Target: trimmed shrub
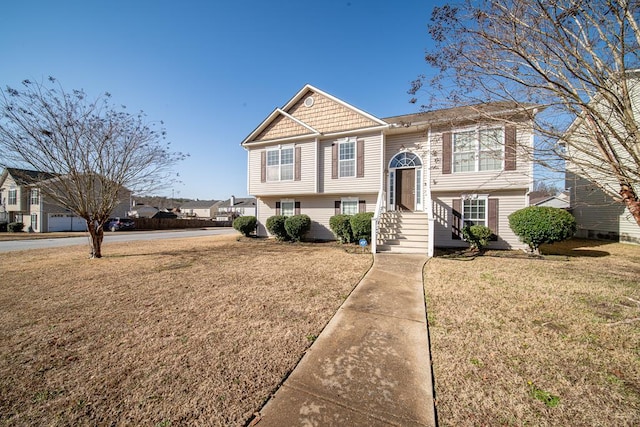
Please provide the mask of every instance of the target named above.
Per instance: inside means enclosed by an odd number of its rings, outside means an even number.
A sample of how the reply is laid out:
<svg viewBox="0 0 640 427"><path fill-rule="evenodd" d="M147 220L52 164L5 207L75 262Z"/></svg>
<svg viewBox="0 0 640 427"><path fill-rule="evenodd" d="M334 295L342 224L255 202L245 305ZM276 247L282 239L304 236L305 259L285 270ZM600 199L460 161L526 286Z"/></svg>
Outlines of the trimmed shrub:
<svg viewBox="0 0 640 427"><path fill-rule="evenodd" d="M300 241L304 236L311 228L311 221L309 216L304 214L294 215L286 218L284 225L287 233L291 240L296 241Z"/></svg>
<svg viewBox="0 0 640 427"><path fill-rule="evenodd" d="M510 227L523 243L526 243L534 254L539 254L539 246L544 243L552 243L565 240L573 236L576 231L577 227L575 218L568 212L562 209L550 207L532 206L515 211L508 217Z"/></svg>
<svg viewBox="0 0 640 427"><path fill-rule="evenodd" d="M22 232L24 227L24 223L20 222L12 222L7 225L7 228L9 232Z"/></svg>
<svg viewBox="0 0 640 427"><path fill-rule="evenodd" d="M464 227L462 231L463 237L465 241L469 242L470 246L473 250L481 250L488 245L489 241L493 235L491 229L486 226L482 225L473 225Z"/></svg>
<svg viewBox="0 0 640 427"><path fill-rule="evenodd" d="M350 217L350 223L354 241L358 241L363 238L367 240L370 244L371 238L371 221L373 217L374 213L372 212L368 212L366 213L359 213L355 214Z"/></svg>
<svg viewBox="0 0 640 427"><path fill-rule="evenodd" d="M6 222L0 222L0 232L7 232L7 227L8 223Z"/></svg>
<svg viewBox="0 0 640 427"><path fill-rule="evenodd" d="M240 216L233 221L232 227L244 235L248 237L251 233L255 231L257 223L257 218L254 216Z"/></svg>
<svg viewBox="0 0 640 427"><path fill-rule="evenodd" d="M286 217L282 215L275 215L268 218L265 225L270 234L276 237L277 240L285 241L289 239L289 237L285 228L285 223Z"/></svg>
<svg viewBox="0 0 640 427"><path fill-rule="evenodd" d="M350 221L351 216L344 214L339 214L331 217L329 223L331 229L339 242L343 243L350 243L354 241Z"/></svg>

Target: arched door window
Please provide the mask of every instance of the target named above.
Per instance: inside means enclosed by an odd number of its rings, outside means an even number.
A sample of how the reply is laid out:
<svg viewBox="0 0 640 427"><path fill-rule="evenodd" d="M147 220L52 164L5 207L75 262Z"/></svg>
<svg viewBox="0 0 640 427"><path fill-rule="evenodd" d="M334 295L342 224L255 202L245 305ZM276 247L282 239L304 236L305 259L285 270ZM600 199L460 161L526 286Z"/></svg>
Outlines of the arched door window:
<svg viewBox="0 0 640 427"><path fill-rule="evenodd" d="M402 168L419 167L423 165L420 159L416 154L409 152L402 152L395 155L392 159L389 166L391 168Z"/></svg>

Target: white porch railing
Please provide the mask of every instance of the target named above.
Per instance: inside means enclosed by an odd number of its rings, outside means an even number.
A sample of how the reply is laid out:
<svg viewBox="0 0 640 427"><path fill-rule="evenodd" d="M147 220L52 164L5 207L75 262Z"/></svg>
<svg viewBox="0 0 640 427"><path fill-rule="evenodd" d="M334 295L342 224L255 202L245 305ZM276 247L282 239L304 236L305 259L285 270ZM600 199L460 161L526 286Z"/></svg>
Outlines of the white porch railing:
<svg viewBox="0 0 640 427"><path fill-rule="evenodd" d="M386 207L385 203L386 199L386 191L380 191L377 200L374 215L371 220L371 253L375 254L377 250L377 241L378 225L380 214L386 211Z"/></svg>

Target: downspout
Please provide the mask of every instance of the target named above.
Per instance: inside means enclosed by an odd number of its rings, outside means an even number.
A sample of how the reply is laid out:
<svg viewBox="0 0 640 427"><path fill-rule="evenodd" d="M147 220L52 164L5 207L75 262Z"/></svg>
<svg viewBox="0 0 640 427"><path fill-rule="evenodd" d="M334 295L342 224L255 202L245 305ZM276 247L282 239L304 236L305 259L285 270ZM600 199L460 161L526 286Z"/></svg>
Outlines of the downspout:
<svg viewBox="0 0 640 427"><path fill-rule="evenodd" d="M434 245L435 239L434 232L435 226L434 228L435 221L433 212L432 189L431 190L432 182L431 175L432 153L431 126L429 126L427 133L427 167L425 172L426 178L426 187L425 185L427 195L426 200L427 205L428 227L428 246L427 253L428 257L433 257L434 253Z"/></svg>

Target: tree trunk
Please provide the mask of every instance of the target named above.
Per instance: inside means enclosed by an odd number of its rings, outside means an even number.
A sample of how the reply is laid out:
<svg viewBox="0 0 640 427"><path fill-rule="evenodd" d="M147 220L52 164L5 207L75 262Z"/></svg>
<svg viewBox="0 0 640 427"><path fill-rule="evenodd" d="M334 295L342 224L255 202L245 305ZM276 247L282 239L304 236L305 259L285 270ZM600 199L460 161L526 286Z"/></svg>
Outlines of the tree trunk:
<svg viewBox="0 0 640 427"><path fill-rule="evenodd" d="M620 194L624 203L627 207L639 226L640 226L640 202L636 194L631 186L627 184L621 184Z"/></svg>
<svg viewBox="0 0 640 427"><path fill-rule="evenodd" d="M92 258L101 258L101 245L103 240L104 234L103 227L98 227L94 221L87 220L87 227L89 232L90 238L91 251L90 256Z"/></svg>

